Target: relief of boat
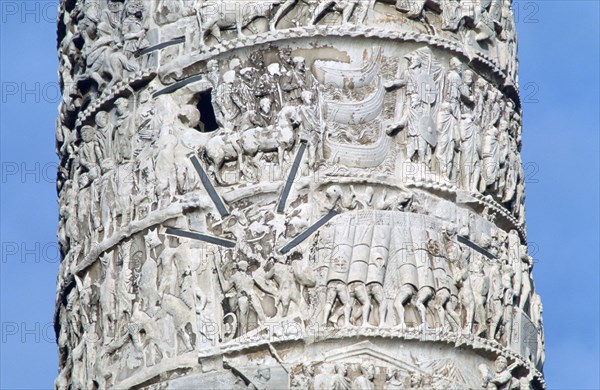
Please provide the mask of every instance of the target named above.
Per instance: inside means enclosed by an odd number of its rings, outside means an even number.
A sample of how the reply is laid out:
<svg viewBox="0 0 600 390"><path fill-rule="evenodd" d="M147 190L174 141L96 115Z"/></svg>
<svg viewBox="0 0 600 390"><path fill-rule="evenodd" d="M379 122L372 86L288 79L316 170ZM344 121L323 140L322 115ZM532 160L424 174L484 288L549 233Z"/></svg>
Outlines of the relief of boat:
<svg viewBox="0 0 600 390"><path fill-rule="evenodd" d="M314 65L314 70L316 77L326 85L330 85L341 89L346 88L361 88L370 85L380 72L381 68L382 51L381 47L374 49L370 56L357 67L356 64L339 62L340 61L329 61L317 60Z"/></svg>
<svg viewBox="0 0 600 390"><path fill-rule="evenodd" d="M367 145L355 144L345 144L333 141L326 135L324 141L325 155L329 160L348 167L371 168L380 166L387 158L391 143L391 137L387 136L382 129L379 133L380 135L376 142Z"/></svg>
<svg viewBox="0 0 600 390"><path fill-rule="evenodd" d="M380 114L382 110L386 92L381 78L378 78L375 92L361 101L354 101L342 102L335 100L325 100L324 102L326 109L327 120L338 123L351 125L362 124L369 122L377 118Z"/></svg>

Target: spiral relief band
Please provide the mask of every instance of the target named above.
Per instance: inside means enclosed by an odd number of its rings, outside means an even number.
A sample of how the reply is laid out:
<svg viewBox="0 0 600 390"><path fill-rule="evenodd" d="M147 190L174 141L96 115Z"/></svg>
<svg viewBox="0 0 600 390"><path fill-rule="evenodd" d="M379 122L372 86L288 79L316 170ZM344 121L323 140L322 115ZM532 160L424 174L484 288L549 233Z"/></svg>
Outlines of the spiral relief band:
<svg viewBox="0 0 600 390"><path fill-rule="evenodd" d="M468 388L543 389L544 340L541 299L534 289L525 220L525 172L521 159L522 129L515 22L510 0L191 0L62 0L59 5L58 44L62 93L57 131L59 219L58 237L62 258L58 279L55 321L60 361L55 389L164 389L195 388L228 389L464 389Z"/></svg>

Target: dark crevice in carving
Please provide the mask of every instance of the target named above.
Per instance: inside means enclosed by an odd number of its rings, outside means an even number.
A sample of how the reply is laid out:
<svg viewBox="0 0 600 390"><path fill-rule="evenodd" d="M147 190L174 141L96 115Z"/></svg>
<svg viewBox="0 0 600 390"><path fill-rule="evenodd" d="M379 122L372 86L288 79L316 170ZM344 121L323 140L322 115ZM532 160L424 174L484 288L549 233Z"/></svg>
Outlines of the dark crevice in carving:
<svg viewBox="0 0 600 390"><path fill-rule="evenodd" d="M203 126L201 126L201 131L205 133L213 132L219 129L217 121L212 100L212 90L208 90L197 95L198 102L197 107L200 113Z"/></svg>

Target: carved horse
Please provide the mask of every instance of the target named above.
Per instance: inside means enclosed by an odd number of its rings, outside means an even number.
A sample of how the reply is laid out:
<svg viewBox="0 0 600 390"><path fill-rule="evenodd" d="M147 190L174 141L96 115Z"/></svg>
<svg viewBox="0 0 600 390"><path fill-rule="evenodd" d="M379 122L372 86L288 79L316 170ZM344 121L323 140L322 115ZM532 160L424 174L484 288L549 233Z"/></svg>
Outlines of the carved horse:
<svg viewBox="0 0 600 390"><path fill-rule="evenodd" d="M239 136L230 127L226 127L224 132L210 139L204 147L203 154L206 160L212 164L216 180L220 184L224 183L220 173L220 169L226 161L237 161L239 170L243 168L243 155L256 157L260 153L277 151L280 168L283 164L285 152L291 150L296 141L295 128L300 124L301 118L300 113L297 107L286 106L282 108L277 116L275 125L262 128L253 128L243 131Z"/></svg>
<svg viewBox="0 0 600 390"><path fill-rule="evenodd" d="M283 167L285 152L291 150L295 143L296 137L294 129L300 124L301 120L300 112L297 107L287 106L282 108L277 117L275 127L271 126L260 128L260 127L249 129L243 132L240 138L240 143L244 154L253 157L260 153L278 151L278 160L280 169Z"/></svg>
<svg viewBox="0 0 600 390"><path fill-rule="evenodd" d="M78 80L84 79L88 77L96 81L99 89L109 89L124 78L124 71L126 70L131 73L136 72L138 68L137 64L127 58L124 54L117 50L112 46L114 41L114 34L109 24L105 22L100 22L97 28L97 33L99 37L93 43L90 49L86 50L87 54L86 63L88 67L88 71L82 76ZM104 78L107 75L111 80L107 83Z"/></svg>
<svg viewBox="0 0 600 390"><path fill-rule="evenodd" d="M242 30L255 20L259 18L263 18L270 19L274 8L283 2L283 0L271 0L267 1L253 2L235 0L219 2L209 5L200 6L196 11L197 16L200 27L200 41L201 45L205 45L205 38L211 34L220 42L222 29L231 29L235 27L239 37L243 37L244 35Z"/></svg>

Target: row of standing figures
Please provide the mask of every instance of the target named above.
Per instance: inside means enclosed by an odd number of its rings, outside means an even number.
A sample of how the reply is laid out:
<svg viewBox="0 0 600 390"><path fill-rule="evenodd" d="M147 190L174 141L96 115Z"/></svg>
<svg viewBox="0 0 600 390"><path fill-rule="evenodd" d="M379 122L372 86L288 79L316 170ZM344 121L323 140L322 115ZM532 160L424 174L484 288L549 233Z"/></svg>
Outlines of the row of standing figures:
<svg viewBox="0 0 600 390"><path fill-rule="evenodd" d="M523 215L524 185L525 176L520 156L521 130L521 119L515 104L481 77L475 79L473 70L463 70L459 59L451 58L447 72L433 58L430 51L421 49L404 56L408 62L406 68L400 67L397 78L386 83L387 91L397 91L396 115L394 121L387 129L388 135L394 136L399 132L403 133L405 141L405 161L422 164L439 173L442 181L453 183L466 190L491 195L522 219Z"/></svg>
<svg viewBox="0 0 600 390"><path fill-rule="evenodd" d="M327 289L327 297L322 319L324 323L337 324L339 319L343 318L344 327L360 326L365 327L372 327L378 322L378 327L389 327L407 330L406 311L409 305L417 310L417 318L414 327L429 328L431 323L428 319L430 314L436 329L445 331L460 332L470 335L483 336L500 341L505 345L510 345L514 302L518 297L514 297L514 272L510 266L495 264L485 268L483 261L478 260L471 263L469 259L471 255L466 252L462 264L454 269L450 287L437 289L427 286L419 288L413 284L405 283L398 287L396 295L388 298L386 292L381 284L373 283L366 285L357 281L348 285L341 282L329 282ZM340 304L335 306L338 299Z"/></svg>

